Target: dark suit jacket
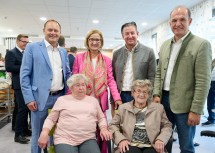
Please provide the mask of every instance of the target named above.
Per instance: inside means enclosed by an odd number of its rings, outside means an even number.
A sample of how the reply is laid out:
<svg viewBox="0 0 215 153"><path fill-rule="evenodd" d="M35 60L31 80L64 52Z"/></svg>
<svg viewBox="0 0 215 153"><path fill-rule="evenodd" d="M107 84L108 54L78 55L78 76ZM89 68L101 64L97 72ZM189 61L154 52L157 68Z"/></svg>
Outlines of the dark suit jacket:
<svg viewBox="0 0 215 153"><path fill-rule="evenodd" d="M12 74L12 85L15 90L17 89L21 89L20 84L20 76L19 78L20 70L22 61L22 57L23 55L15 46L15 48L9 51L7 51L5 58L5 67L7 72L11 72Z"/></svg>
<svg viewBox="0 0 215 153"><path fill-rule="evenodd" d="M68 54L69 64L69 66L72 73L73 64L75 59L75 58L72 54Z"/></svg>

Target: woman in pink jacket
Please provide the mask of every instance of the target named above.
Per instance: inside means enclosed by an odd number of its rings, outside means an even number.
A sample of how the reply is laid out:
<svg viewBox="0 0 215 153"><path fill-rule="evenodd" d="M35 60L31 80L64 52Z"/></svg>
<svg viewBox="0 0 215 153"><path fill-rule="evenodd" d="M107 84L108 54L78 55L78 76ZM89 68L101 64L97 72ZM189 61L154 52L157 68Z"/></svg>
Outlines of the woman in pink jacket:
<svg viewBox="0 0 215 153"><path fill-rule="evenodd" d="M73 74L80 73L84 74L89 78L89 82L87 94L95 97L99 100L102 111L106 114L105 112L108 108L108 92L107 88L109 87L112 96L115 102L115 104L119 105L122 103L121 100L120 95L117 88L116 83L113 76L112 69L112 63L110 58L102 54L101 51L104 42L102 33L98 30L91 30L87 35L85 39L85 46L87 49L87 51L76 55L73 67L73 71L72 72ZM101 152L103 153L107 153L107 149L106 142L102 144Z"/></svg>

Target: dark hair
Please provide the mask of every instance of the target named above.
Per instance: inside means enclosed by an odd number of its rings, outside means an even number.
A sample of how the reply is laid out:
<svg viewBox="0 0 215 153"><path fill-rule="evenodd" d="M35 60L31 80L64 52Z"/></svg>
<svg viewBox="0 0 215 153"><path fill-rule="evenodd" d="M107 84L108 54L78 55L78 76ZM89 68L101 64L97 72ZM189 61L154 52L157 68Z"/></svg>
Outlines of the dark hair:
<svg viewBox="0 0 215 153"><path fill-rule="evenodd" d="M69 52L75 53L77 50L77 49L74 45L72 48L71 46Z"/></svg>
<svg viewBox="0 0 215 153"><path fill-rule="evenodd" d="M64 36L61 35L59 38L58 43L60 47L64 47L65 45L65 40Z"/></svg>
<svg viewBox="0 0 215 153"><path fill-rule="evenodd" d="M19 40L22 38L28 38L28 35L24 34L19 34L16 39Z"/></svg>
<svg viewBox="0 0 215 153"><path fill-rule="evenodd" d="M134 26L137 32L137 26L135 22L133 21L131 22L129 22L122 25L121 29L121 33L122 33L124 28L130 26Z"/></svg>
<svg viewBox="0 0 215 153"><path fill-rule="evenodd" d="M170 16L171 19L172 12L178 9L179 8L185 8L187 10L188 16L190 19L191 17L191 13L190 8L189 10L186 6L180 5L176 7L171 11Z"/></svg>
<svg viewBox="0 0 215 153"><path fill-rule="evenodd" d="M44 29L45 28L48 22L56 22L59 26L61 31L61 26L59 22L53 19L49 19L51 20L47 20L44 25Z"/></svg>

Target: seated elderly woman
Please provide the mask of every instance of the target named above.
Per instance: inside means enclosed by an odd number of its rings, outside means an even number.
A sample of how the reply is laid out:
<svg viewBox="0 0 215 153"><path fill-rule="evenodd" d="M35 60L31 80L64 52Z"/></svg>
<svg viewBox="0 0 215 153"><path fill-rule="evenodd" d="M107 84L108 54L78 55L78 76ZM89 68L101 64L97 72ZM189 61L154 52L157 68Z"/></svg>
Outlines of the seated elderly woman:
<svg viewBox="0 0 215 153"><path fill-rule="evenodd" d="M113 139L118 148L115 152L128 153L163 153L165 149L164 148L171 136L172 132L172 126L166 115L165 111L162 105L157 103L151 102L151 98L152 86L149 80L137 80L133 82L131 89L134 100L130 102L120 105L118 111L110 123L109 129L113 134Z"/></svg>
<svg viewBox="0 0 215 153"><path fill-rule="evenodd" d="M42 131L40 137L38 141L39 146L43 149L47 146L49 136L48 135L53 126L56 125L54 136L55 152L58 153L100 153L98 145L96 141L96 130L97 124L101 131L100 134L103 139L108 140L112 139L112 135L107 129L107 124L106 119L100 107L97 99L91 96L86 96L86 90L87 80L85 76L81 74L75 74L67 80L67 84L70 89L72 93L71 94L59 97L54 106L51 112L46 119L44 123Z"/></svg>

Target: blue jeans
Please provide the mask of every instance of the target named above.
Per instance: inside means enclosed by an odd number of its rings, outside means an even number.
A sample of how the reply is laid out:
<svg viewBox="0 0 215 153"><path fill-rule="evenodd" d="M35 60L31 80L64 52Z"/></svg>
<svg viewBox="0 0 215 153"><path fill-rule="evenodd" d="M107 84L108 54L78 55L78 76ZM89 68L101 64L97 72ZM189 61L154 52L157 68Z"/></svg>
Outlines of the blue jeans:
<svg viewBox="0 0 215 153"><path fill-rule="evenodd" d="M121 91L120 96L123 103L129 102L133 100L134 99L132 95L131 97L131 91Z"/></svg>
<svg viewBox="0 0 215 153"><path fill-rule="evenodd" d="M41 153L41 150L39 146L38 145L38 141L40 134L42 130L43 124L48 114L48 109L51 108L52 108L58 97L63 95L63 93L60 93L60 94L53 96L49 96L47 101L46 104L46 105L43 111L31 111L31 121L32 131L31 148L31 153Z"/></svg>
<svg viewBox="0 0 215 153"><path fill-rule="evenodd" d="M163 91L163 97L161 102L163 105L166 112L166 114L168 118L173 125L173 127L176 126L178 134L179 142L181 153L195 153L193 141L195 135L196 127L197 126L190 126L187 124L188 120L188 113L186 113L176 114L171 111L169 97L169 92L167 91Z"/></svg>
<svg viewBox="0 0 215 153"><path fill-rule="evenodd" d="M212 112L212 109L215 109L215 81L211 81L211 85L207 99L207 108L209 116L208 117L208 121L212 122L210 123L215 123L215 112Z"/></svg>

